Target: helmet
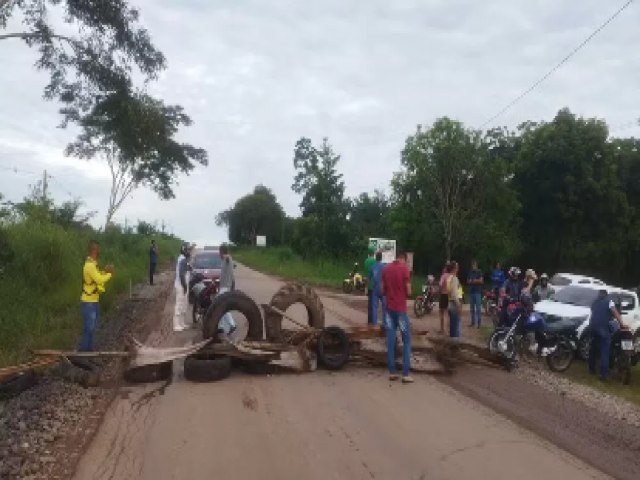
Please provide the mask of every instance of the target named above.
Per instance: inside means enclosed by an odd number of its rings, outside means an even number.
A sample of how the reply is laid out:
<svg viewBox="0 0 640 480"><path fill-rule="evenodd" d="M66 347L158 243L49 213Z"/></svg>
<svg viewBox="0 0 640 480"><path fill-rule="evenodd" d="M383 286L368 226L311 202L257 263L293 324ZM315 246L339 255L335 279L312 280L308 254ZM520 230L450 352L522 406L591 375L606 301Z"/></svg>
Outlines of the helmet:
<svg viewBox="0 0 640 480"><path fill-rule="evenodd" d="M433 284L435 281L435 277L432 275L428 275L427 278L427 283L429 284Z"/></svg>
<svg viewBox="0 0 640 480"><path fill-rule="evenodd" d="M542 273L540 277L540 280L548 280L548 275L546 273Z"/></svg>
<svg viewBox="0 0 640 480"><path fill-rule="evenodd" d="M525 273L525 277L528 278L533 278L533 280L536 280L537 278L536 272L532 269L527 269Z"/></svg>
<svg viewBox="0 0 640 480"><path fill-rule="evenodd" d="M509 269L509 276L515 279L516 278L520 276L521 272L521 270L517 267L514 266Z"/></svg>

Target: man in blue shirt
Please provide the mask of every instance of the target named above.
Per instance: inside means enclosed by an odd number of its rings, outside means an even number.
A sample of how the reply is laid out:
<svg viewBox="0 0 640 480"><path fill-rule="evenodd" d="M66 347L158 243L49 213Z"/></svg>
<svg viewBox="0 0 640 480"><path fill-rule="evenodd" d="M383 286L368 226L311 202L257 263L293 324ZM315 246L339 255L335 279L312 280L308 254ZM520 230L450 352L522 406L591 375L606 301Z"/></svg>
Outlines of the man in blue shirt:
<svg viewBox="0 0 640 480"><path fill-rule="evenodd" d="M157 265L158 253L158 249L155 240L151 240L151 245L149 251L149 277L150 285L154 285L154 276L156 269Z"/></svg>
<svg viewBox="0 0 640 480"><path fill-rule="evenodd" d="M378 306L380 302L382 303L383 319L383 323L386 313L386 301L381 291L381 284L382 272L384 268L384 264L382 262L382 252L377 252L375 256L375 262L369 271L368 280L368 284L370 296L369 307L369 317L372 325L377 325L378 317Z"/></svg>
<svg viewBox="0 0 640 480"><path fill-rule="evenodd" d="M593 303L591 309L591 316L589 322L589 326L591 333L591 342L588 362L589 370L592 375L596 375L596 352L599 348L600 354L600 381L606 381L608 374L610 344L611 340L610 323L613 316L619 321L620 328L624 328L621 315L616 308L614 302L607 294L607 290L601 290L597 298Z"/></svg>
<svg viewBox="0 0 640 480"><path fill-rule="evenodd" d="M492 273L491 278L492 286L492 290L497 294L499 293L499 289L502 287L506 280L504 272L501 268L501 264L498 262L495 268Z"/></svg>
<svg viewBox="0 0 640 480"><path fill-rule="evenodd" d="M467 284L469 287L470 299L471 327L475 327L480 328L481 322L482 298L482 287L484 283L484 280L482 271L478 269L477 261L474 260L471 265L471 269L468 274L467 280Z"/></svg>

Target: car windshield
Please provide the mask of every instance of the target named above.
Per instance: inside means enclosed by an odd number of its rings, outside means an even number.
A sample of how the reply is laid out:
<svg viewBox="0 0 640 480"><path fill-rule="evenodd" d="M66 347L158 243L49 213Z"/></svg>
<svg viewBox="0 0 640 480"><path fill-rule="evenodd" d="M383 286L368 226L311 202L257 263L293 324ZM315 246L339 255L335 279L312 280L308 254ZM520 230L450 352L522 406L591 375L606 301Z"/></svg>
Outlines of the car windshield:
<svg viewBox="0 0 640 480"><path fill-rule="evenodd" d="M561 286L566 286L571 284L571 281L567 278L563 276L556 274L551 278L550 283L554 285Z"/></svg>
<svg viewBox="0 0 640 480"><path fill-rule="evenodd" d="M587 288L574 286L570 286L561 290L553 295L553 300L557 302L586 307L591 307L598 295L598 290Z"/></svg>
<svg viewBox="0 0 640 480"><path fill-rule="evenodd" d="M195 269L221 269L222 263L221 259L217 251L208 251L210 252L196 254L193 261L192 266Z"/></svg>

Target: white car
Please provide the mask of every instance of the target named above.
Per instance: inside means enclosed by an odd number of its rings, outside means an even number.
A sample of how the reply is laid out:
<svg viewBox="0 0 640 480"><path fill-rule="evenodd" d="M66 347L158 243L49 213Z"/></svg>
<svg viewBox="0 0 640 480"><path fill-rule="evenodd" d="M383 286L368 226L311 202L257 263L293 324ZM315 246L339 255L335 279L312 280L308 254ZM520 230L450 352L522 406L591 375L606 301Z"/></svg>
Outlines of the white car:
<svg viewBox="0 0 640 480"><path fill-rule="evenodd" d="M592 286L597 286L601 287L606 286L605 282L596 278L587 276L567 273L556 273L549 281L549 283L556 292L557 292L569 285Z"/></svg>
<svg viewBox="0 0 640 480"><path fill-rule="evenodd" d="M536 303L534 307L535 311L544 315L546 323L553 328L563 326L572 326L576 328L576 335L579 341L578 346L578 354L584 359L588 358L591 338L587 333L591 311L591 306L597 297L600 290L605 289L612 298L620 305L623 321L634 333L634 339L636 351L640 351L640 305L637 293L605 285L601 286L593 284L587 285L575 285L567 286L554 294L552 300L546 300Z"/></svg>

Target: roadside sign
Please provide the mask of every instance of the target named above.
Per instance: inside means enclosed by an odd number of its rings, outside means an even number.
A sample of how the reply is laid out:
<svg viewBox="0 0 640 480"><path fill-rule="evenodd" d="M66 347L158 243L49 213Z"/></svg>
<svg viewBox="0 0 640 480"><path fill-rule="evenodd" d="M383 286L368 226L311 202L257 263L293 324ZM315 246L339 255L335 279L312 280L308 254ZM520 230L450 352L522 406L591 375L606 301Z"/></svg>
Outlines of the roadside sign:
<svg viewBox="0 0 640 480"><path fill-rule="evenodd" d="M369 238L369 248L374 250L376 252L380 251L382 254L382 263L390 263L394 261L396 257L396 240L377 238Z"/></svg>
<svg viewBox="0 0 640 480"><path fill-rule="evenodd" d="M266 236L262 236L258 235L257 237L256 235L256 246L261 247L266 247Z"/></svg>

